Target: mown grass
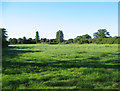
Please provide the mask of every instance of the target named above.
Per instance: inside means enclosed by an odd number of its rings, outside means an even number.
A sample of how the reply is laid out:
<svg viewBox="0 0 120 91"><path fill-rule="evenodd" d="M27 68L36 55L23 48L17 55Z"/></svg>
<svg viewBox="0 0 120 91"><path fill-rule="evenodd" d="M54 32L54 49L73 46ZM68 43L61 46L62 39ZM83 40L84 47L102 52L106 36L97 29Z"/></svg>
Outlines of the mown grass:
<svg viewBox="0 0 120 91"><path fill-rule="evenodd" d="M119 89L120 81L119 74L119 70L120 64L118 56L119 55L118 46L117 44L104 44L106 45L89 44L77 45L73 44L67 45L48 45L42 44L44 45L38 44L24 44L20 45L11 45L7 48L3 49L2 71L2 81L3 81L2 85L3 89Z"/></svg>

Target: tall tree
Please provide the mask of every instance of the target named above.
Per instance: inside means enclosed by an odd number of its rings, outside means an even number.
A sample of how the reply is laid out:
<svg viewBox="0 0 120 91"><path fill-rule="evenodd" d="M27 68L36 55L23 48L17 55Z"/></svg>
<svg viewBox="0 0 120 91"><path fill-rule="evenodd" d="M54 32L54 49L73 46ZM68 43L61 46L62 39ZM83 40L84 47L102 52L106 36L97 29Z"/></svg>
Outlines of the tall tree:
<svg viewBox="0 0 120 91"><path fill-rule="evenodd" d="M98 32L96 32L93 34L94 38L102 37L100 38L106 38L110 37L109 31L108 33L106 29L99 29Z"/></svg>
<svg viewBox="0 0 120 91"><path fill-rule="evenodd" d="M23 40L23 44L26 44L27 39L26 38L24 35Z"/></svg>
<svg viewBox="0 0 120 91"><path fill-rule="evenodd" d="M2 38L2 47L7 47L8 46L7 37L8 37L6 32L7 32L5 28L0 28L0 38Z"/></svg>
<svg viewBox="0 0 120 91"><path fill-rule="evenodd" d="M63 42L64 38L63 40L64 36L64 35L62 31L60 29L56 34L56 39L58 43L59 43Z"/></svg>
<svg viewBox="0 0 120 91"><path fill-rule="evenodd" d="M35 38L36 42L37 43L38 43L40 39L38 31L37 30Z"/></svg>

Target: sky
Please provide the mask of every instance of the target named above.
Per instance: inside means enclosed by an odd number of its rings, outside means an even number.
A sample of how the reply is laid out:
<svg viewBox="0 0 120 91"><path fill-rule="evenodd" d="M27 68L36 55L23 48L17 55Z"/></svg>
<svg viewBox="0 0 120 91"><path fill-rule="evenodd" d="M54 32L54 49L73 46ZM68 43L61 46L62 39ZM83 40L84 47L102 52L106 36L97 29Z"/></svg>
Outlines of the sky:
<svg viewBox="0 0 120 91"><path fill-rule="evenodd" d="M92 36L93 38L93 33L97 32L99 28L100 29L107 29L111 36L118 36L118 3L116 2L2 2L2 27L6 28L9 38L21 38L25 36L28 38L35 38L35 32L38 31L39 33L40 38L45 38L52 39L56 37L56 33L58 30L62 30L64 34L64 39L67 39L74 38L81 35L88 34Z"/></svg>

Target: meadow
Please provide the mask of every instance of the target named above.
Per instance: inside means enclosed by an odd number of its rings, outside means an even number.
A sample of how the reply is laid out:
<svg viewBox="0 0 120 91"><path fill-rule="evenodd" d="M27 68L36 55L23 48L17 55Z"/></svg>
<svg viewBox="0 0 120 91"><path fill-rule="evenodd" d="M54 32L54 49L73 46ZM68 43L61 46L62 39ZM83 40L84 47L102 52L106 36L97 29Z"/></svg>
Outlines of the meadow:
<svg viewBox="0 0 120 91"><path fill-rule="evenodd" d="M83 45L74 44L58 45L60 44L55 45L43 44L19 44L17 45L11 45L10 44L8 48L3 48L2 71L2 85L3 89L120 89L120 85L119 70L120 65L118 57L119 53L117 44L81 44Z"/></svg>

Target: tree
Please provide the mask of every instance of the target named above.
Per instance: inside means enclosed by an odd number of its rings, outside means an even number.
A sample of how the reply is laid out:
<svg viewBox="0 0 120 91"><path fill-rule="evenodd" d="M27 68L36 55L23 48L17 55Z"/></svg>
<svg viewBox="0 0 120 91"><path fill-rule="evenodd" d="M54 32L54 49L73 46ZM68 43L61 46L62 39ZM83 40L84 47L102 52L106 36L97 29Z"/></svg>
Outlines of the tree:
<svg viewBox="0 0 120 91"><path fill-rule="evenodd" d="M35 39L32 39L32 44L36 44L36 43Z"/></svg>
<svg viewBox="0 0 120 91"><path fill-rule="evenodd" d="M60 29L56 34L56 41L59 43L63 42L64 38L63 40L64 36L64 35L62 31Z"/></svg>
<svg viewBox="0 0 120 91"><path fill-rule="evenodd" d="M12 44L17 44L17 39L15 38L12 39Z"/></svg>
<svg viewBox="0 0 120 91"><path fill-rule="evenodd" d="M58 44L56 40L57 39L49 39L49 44Z"/></svg>
<svg viewBox="0 0 120 91"><path fill-rule="evenodd" d="M84 39L91 39L91 36L87 34L86 34L81 37Z"/></svg>
<svg viewBox="0 0 120 91"><path fill-rule="evenodd" d="M46 39L46 43L49 43L49 39Z"/></svg>
<svg viewBox="0 0 120 91"><path fill-rule="evenodd" d="M0 33L1 31L0 35L1 33L0 38L1 39L2 37L2 47L7 47L8 46L7 37L8 37L6 32L7 32L5 28L0 28Z"/></svg>
<svg viewBox="0 0 120 91"><path fill-rule="evenodd" d="M9 38L8 42L10 43L8 44L12 44L12 38Z"/></svg>
<svg viewBox="0 0 120 91"><path fill-rule="evenodd" d="M18 38L17 43L19 44L23 44L23 39L22 38Z"/></svg>
<svg viewBox="0 0 120 91"><path fill-rule="evenodd" d="M23 38L23 44L26 44L27 40L25 36Z"/></svg>
<svg viewBox="0 0 120 91"><path fill-rule="evenodd" d="M68 39L66 42L66 44L73 43L73 39Z"/></svg>
<svg viewBox="0 0 120 91"><path fill-rule="evenodd" d="M37 30L35 38L36 42L37 43L38 43L40 39L38 31Z"/></svg>
<svg viewBox="0 0 120 91"><path fill-rule="evenodd" d="M80 40L78 38L74 38L73 41L73 43L76 43Z"/></svg>
<svg viewBox="0 0 120 91"><path fill-rule="evenodd" d="M108 33L106 29L99 29L98 32L96 32L93 34L94 38L102 37L100 38L106 38L110 37L109 31Z"/></svg>
<svg viewBox="0 0 120 91"><path fill-rule="evenodd" d="M45 43L46 42L46 38L41 38L41 43Z"/></svg>

